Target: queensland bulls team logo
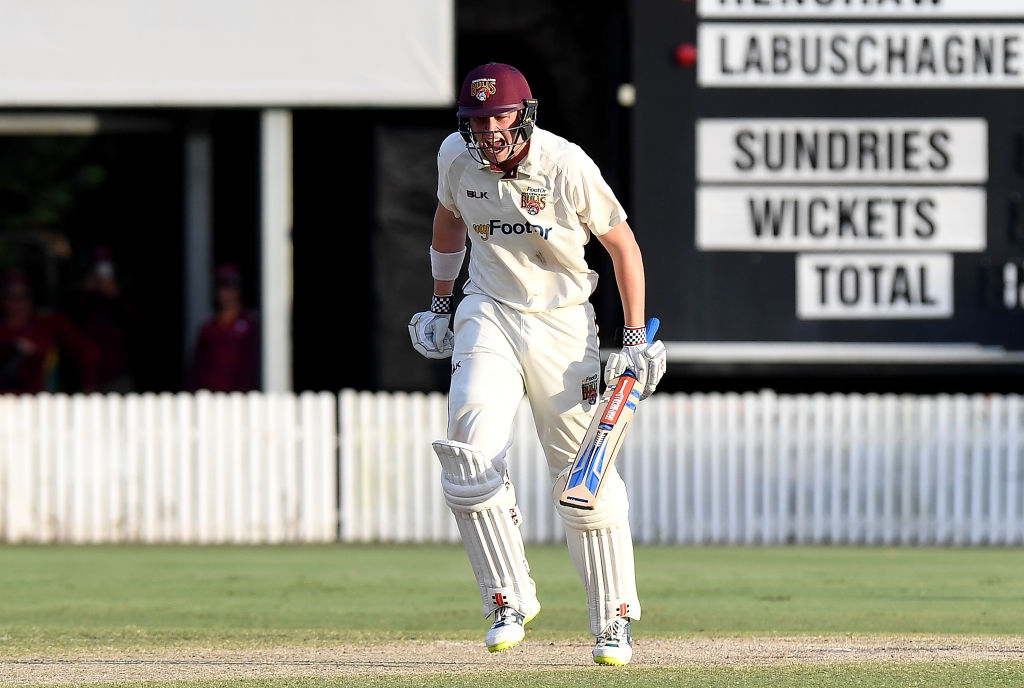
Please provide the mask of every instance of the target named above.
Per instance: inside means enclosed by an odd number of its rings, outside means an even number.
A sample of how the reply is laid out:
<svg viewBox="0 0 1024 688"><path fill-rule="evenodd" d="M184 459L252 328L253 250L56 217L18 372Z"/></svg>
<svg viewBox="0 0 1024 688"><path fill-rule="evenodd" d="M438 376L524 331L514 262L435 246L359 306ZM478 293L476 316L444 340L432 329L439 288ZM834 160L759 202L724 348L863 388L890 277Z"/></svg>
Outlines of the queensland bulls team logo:
<svg viewBox="0 0 1024 688"><path fill-rule="evenodd" d="M488 98L496 93L496 79L476 79L471 82L471 96L480 101L486 101Z"/></svg>
<svg viewBox="0 0 1024 688"><path fill-rule="evenodd" d="M596 374L585 378L582 383L582 399L584 403L591 405L597 404L598 398L598 390L599 376Z"/></svg>
<svg viewBox="0 0 1024 688"><path fill-rule="evenodd" d="M529 215L536 215L546 207L548 190L546 189L529 187L521 193L521 208L526 210Z"/></svg>

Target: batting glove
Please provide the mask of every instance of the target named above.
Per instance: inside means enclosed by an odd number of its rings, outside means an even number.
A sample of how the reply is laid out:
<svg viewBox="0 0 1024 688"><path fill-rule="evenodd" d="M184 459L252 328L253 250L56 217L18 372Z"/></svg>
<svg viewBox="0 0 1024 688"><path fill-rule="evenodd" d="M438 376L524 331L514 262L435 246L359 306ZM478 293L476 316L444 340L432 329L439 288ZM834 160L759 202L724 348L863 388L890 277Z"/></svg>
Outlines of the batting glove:
<svg viewBox="0 0 1024 688"><path fill-rule="evenodd" d="M636 387L641 392L641 398L645 399L651 395L662 378L666 369L666 350L664 344L659 340L649 344L646 340L646 328L632 328L626 327L624 333L624 345L621 351L610 355L604 369L604 378L606 385L612 386L627 369L633 372L637 380Z"/></svg>
<svg viewBox="0 0 1024 688"><path fill-rule="evenodd" d="M454 336L450 328L452 295L442 296L434 295L431 306L431 310L415 314L410 321L408 327L414 349L426 358L435 359L441 359L451 357L454 347Z"/></svg>

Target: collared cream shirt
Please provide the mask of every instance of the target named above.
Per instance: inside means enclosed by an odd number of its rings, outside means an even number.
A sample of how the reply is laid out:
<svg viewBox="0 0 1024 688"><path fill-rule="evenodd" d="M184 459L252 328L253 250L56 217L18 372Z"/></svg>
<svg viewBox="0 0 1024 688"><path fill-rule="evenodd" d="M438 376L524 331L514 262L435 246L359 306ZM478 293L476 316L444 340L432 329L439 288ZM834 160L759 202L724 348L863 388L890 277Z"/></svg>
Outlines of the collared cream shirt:
<svg viewBox="0 0 1024 688"><path fill-rule="evenodd" d="M535 128L527 157L520 163L516 179L504 179L502 173L473 161L460 134L454 132L442 144L438 154L438 202L465 222L472 248L465 294L480 293L522 312L535 312L584 303L596 288L598 276L585 262L584 247L592 234L602 235L625 220L627 216L594 162L576 145L541 128Z"/></svg>

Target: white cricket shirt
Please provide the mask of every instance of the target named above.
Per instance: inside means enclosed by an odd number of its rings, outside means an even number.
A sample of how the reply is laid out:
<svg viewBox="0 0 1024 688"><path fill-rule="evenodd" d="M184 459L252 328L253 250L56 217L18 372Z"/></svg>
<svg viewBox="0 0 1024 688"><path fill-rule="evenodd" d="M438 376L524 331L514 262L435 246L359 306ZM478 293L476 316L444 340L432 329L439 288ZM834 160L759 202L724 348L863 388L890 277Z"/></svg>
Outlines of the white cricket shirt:
<svg viewBox="0 0 1024 688"><path fill-rule="evenodd" d="M503 173L474 162L460 133L453 133L442 143L438 156L438 201L465 222L472 245L469 275L463 292L483 294L520 311L533 312L581 304L594 292L598 276L585 262L584 247L592 234L602 235L626 219L626 214L593 161L579 146L544 130L535 127L527 157L519 164L517 179L502 179Z"/></svg>

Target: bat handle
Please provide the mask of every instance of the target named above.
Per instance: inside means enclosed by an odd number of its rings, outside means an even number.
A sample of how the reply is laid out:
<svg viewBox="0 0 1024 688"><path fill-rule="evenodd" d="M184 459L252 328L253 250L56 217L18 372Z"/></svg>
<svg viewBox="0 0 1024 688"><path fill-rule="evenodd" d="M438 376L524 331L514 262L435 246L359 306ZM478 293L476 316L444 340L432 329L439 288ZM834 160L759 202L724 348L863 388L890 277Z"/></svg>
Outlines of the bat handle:
<svg viewBox="0 0 1024 688"><path fill-rule="evenodd" d="M660 320L656 317L651 317L646 324L646 337L648 342L653 342L653 341L660 326Z"/></svg>

